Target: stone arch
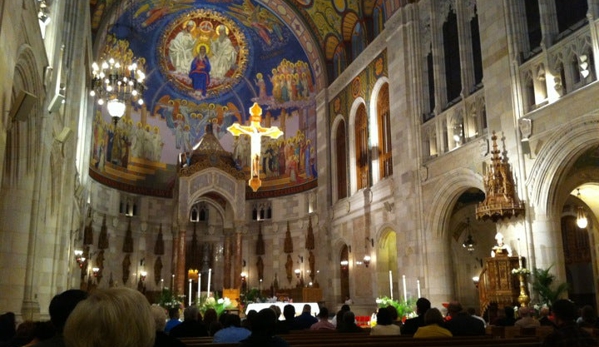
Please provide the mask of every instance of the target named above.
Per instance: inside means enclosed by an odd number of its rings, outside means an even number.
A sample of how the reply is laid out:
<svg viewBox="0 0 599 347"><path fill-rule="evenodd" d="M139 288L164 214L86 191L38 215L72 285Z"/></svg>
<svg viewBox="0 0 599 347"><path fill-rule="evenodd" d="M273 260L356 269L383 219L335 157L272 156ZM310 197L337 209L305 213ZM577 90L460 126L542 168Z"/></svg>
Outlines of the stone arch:
<svg viewBox="0 0 599 347"><path fill-rule="evenodd" d="M179 221L185 221L187 220L193 204L204 195L209 192L221 195L227 202L231 206L233 218L232 222L245 220L245 211L244 207L245 197L245 181L236 179L236 178L218 169L210 168L196 173L189 177L179 178L180 182L178 202L179 202L178 217ZM225 213L222 218L225 218Z"/></svg>
<svg viewBox="0 0 599 347"><path fill-rule="evenodd" d="M597 136L599 129L599 114L589 114L575 119L559 128L545 141L546 145L540 152L525 183L528 188L530 204L536 208L535 214L559 215L560 211L557 205L552 205L558 197L559 192L558 183L563 182L564 175L568 173L581 154L592 146L599 143Z"/></svg>
<svg viewBox="0 0 599 347"><path fill-rule="evenodd" d="M333 163L336 163L337 157L337 149L336 145L337 137L337 128L340 126L345 126L345 119L342 115L338 114L333 121L331 127L331 138L330 144L331 152L331 158ZM332 202L335 203L338 199L338 192L337 188L338 180L338 173L339 169L336 164L331 166L331 180ZM346 150L347 153L347 147Z"/></svg>
<svg viewBox="0 0 599 347"><path fill-rule="evenodd" d="M349 173L349 179L350 187L348 196L350 196L357 192L357 188L358 184L356 178L357 173L356 160L356 153L355 146L350 145L355 143L355 120L358 108L363 104L367 111L368 109L367 105L365 101L362 97L359 97L354 100L352 105L350 109L349 120L347 129L348 143L349 143L348 150L349 155L348 159Z"/></svg>
<svg viewBox="0 0 599 347"><path fill-rule="evenodd" d="M389 81L387 77L380 77L375 83L372 90L370 100L373 100L370 104L369 115L369 135L370 139L371 147L379 147L379 138L378 109L377 110L378 103L378 99L380 91L385 84L389 85ZM380 170L378 165L372 165L372 175L373 185L377 183L380 179Z"/></svg>
<svg viewBox="0 0 599 347"><path fill-rule="evenodd" d="M399 254L397 247L398 231L394 226L388 223L386 223L379 227L374 238L375 242L374 248L375 252L372 262L375 264L373 269L376 273L375 283L377 284L376 292L377 296L390 296L390 283L389 270L397 277L399 264L398 259ZM399 298L398 278L393 278L394 298Z"/></svg>
<svg viewBox="0 0 599 347"><path fill-rule="evenodd" d="M434 189L436 193L432 203L432 212L425 221L425 230L437 230L440 234L447 228L444 224L448 219L452 207L461 193L470 188L477 188L484 192L484 188L481 175L468 169L461 168L444 174L439 180L440 184ZM436 236L442 236L441 234Z"/></svg>
<svg viewBox="0 0 599 347"><path fill-rule="evenodd" d="M35 168L35 163L41 159L36 156L40 147L42 132L38 130L41 128L41 117L34 116L41 112L40 102L43 88L37 69L36 58L31 46L24 44L19 47L17 55L17 61L14 69L12 95L11 100L11 107L13 107L17 97L22 90L38 97L37 101L26 121L20 121L8 119L8 112L1 116L3 123L7 125L8 129L6 136L6 153L4 153L3 171L2 175L4 184L15 184L23 181L21 178L27 173L33 172Z"/></svg>

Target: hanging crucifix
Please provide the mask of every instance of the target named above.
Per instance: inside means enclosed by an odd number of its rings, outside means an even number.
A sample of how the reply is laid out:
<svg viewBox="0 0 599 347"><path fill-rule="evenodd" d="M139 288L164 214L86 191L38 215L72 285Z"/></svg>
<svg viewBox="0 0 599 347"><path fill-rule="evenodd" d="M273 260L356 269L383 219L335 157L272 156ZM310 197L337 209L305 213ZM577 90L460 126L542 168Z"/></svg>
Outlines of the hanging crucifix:
<svg viewBox="0 0 599 347"><path fill-rule="evenodd" d="M235 123L228 127L227 129L232 135L237 136L242 134L249 135L251 140L251 176L248 184L255 193L261 185L260 174L261 148L261 136L268 136L273 139L279 138L284 133L279 128L275 126L267 128L260 126L262 110L260 106L255 102L251 108L250 106L250 126L245 126Z"/></svg>

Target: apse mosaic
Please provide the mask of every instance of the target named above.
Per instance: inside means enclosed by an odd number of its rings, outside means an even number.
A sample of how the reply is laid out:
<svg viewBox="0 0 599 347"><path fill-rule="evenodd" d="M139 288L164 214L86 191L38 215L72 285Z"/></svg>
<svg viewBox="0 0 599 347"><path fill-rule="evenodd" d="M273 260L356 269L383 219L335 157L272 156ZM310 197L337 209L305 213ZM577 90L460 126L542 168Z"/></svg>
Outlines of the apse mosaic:
<svg viewBox="0 0 599 347"><path fill-rule="evenodd" d="M123 9L103 40L104 52L114 51L143 66L146 76L143 106L129 105L124 117L115 124L104 108L96 108L91 150L90 176L104 184L132 193L170 197L175 183L177 161L181 153L190 153L204 134L208 124L225 149L232 153L239 169L249 173L249 136L234 137L225 129L234 123L249 124L249 107L256 101L263 109L262 126L277 126L285 133L279 139L262 139L262 191L272 196L301 191L315 186L317 180L315 82L312 68L294 33L272 11L251 0L202 1L196 0L165 1L161 0L144 0Z"/></svg>

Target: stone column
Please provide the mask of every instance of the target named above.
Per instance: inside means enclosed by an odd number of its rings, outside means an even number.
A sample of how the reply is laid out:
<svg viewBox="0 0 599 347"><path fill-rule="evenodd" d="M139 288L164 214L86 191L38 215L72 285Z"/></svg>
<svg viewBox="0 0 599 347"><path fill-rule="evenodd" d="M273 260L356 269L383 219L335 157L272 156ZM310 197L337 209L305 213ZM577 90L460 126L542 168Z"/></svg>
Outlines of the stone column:
<svg viewBox="0 0 599 347"><path fill-rule="evenodd" d="M241 284L241 279L240 275L242 271L242 236L240 228L238 228L235 233L234 248L234 255L235 253L233 268L233 288L240 288Z"/></svg>
<svg viewBox="0 0 599 347"><path fill-rule="evenodd" d="M223 282L224 288L231 288L231 245L231 234L225 232L224 243L224 251L223 258L224 256Z"/></svg>
<svg viewBox="0 0 599 347"><path fill-rule="evenodd" d="M176 252L176 265L175 270L176 274L175 281L175 293L180 295L184 294L185 290L186 276L185 262L186 256L186 230L182 227L181 227L178 234L176 244L177 247Z"/></svg>

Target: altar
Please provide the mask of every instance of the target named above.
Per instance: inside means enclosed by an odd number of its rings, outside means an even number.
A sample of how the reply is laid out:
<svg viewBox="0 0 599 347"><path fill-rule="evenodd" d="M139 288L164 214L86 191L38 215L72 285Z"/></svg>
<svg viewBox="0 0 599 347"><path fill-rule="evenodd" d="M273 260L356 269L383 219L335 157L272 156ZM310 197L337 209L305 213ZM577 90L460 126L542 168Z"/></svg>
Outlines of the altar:
<svg viewBox="0 0 599 347"><path fill-rule="evenodd" d="M246 308L245 314L247 314L250 310L254 310L258 312L264 308L268 308L273 305L278 306L281 310L281 314L278 320L284 320L283 311L284 306L289 304L294 306L296 312L296 316L302 313L303 308L305 304L310 305L311 309L311 315L316 316L320 310L318 304L315 302L303 302L299 303L295 302L275 302L271 303L256 303L248 304Z"/></svg>

